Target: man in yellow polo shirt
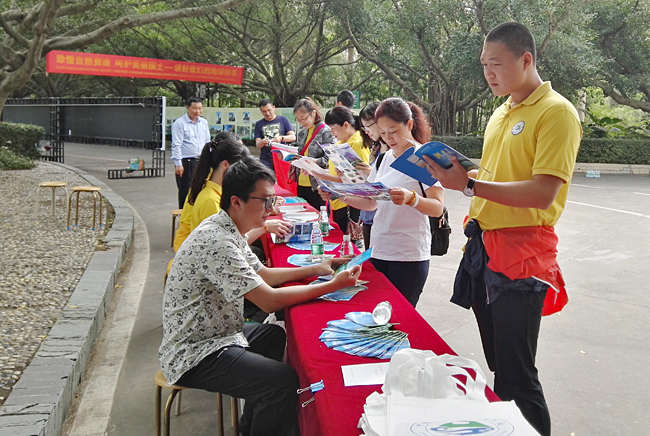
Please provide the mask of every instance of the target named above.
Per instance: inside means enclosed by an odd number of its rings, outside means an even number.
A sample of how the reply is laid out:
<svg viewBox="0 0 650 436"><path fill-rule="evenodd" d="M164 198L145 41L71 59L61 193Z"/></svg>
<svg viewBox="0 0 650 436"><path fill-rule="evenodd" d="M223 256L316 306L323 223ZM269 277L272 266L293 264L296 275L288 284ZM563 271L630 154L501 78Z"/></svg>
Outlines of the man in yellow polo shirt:
<svg viewBox="0 0 650 436"><path fill-rule="evenodd" d="M571 103L552 89L550 82L543 82L536 69L535 41L527 28L517 23L503 23L490 31L486 37L481 56L485 77L495 96L509 96L508 100L495 111L486 127L481 165L484 169L467 173L454 157L452 168L445 170L428 158L429 170L445 188L459 190L472 198L468 223L465 230L468 240L455 282L452 302L473 310L476 316L488 365L495 374L494 391L503 400L514 400L525 417L539 433L546 436L551 434L550 417L535 365L536 352L541 316L560 310L567 300L563 281L557 260L557 239L553 226L557 223L564 208L582 133L577 112Z"/></svg>

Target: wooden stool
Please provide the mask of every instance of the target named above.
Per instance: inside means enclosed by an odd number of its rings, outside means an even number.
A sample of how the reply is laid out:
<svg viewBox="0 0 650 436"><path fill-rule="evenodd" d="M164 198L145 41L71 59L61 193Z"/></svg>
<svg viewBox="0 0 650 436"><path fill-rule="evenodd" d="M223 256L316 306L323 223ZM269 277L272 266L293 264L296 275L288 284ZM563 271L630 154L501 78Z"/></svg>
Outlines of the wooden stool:
<svg viewBox="0 0 650 436"><path fill-rule="evenodd" d="M171 245L173 248L175 236L176 230L176 222L177 218L180 218L182 211L182 209L178 209L170 211L170 212L172 216L172 220L171 239Z"/></svg>
<svg viewBox="0 0 650 436"><path fill-rule="evenodd" d="M71 188L71 190L68 202L68 229L70 229L70 225L71 209L72 198L75 193L77 194L76 210L75 217L75 226L78 226L79 193L83 192L88 192L92 193L93 197L93 225L92 230L95 230L96 214L96 204L99 200L99 227L102 228L102 209L101 188L92 186L77 186Z"/></svg>
<svg viewBox="0 0 650 436"><path fill-rule="evenodd" d="M160 436L162 424L164 424L163 436L169 436L170 432L170 414L173 403L176 396L178 393L178 400L175 413L175 416L180 415L182 390L187 388L175 385L169 385L161 370L158 370L154 377L156 386L155 411L155 436ZM224 436L223 411L222 394L217 392L217 420L218 418L217 432L218 436ZM231 398L231 402L232 422L235 436L239 434L238 429L239 410L237 398ZM164 414L164 420L161 424L161 394L162 388L171 389L172 391L169 396L165 405Z"/></svg>
<svg viewBox="0 0 650 436"><path fill-rule="evenodd" d="M49 181L51 182L40 182L37 189L36 194L36 215L38 215L39 205L39 199L41 190L47 188L51 188L51 215L55 217L55 194L56 188L60 188L65 191L66 201L68 200L69 192L68 194L67 182Z"/></svg>

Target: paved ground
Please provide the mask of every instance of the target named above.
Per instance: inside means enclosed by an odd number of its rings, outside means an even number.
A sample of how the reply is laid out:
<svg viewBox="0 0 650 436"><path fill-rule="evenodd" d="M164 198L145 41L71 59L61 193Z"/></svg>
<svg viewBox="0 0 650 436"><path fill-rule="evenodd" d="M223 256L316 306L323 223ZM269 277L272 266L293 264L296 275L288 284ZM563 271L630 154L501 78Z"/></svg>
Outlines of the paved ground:
<svg viewBox="0 0 650 436"><path fill-rule="evenodd" d="M650 259L650 176L604 176L599 179L588 179L577 173L572 185L566 210L557 228L560 239L560 258L571 301L562 313L543 319L538 356L540 375L551 410L555 435L588 435L645 434L650 422L646 411L650 381L646 375L650 353L650 295L647 291L646 277ZM75 422L76 428L87 428L82 434L143 435L153 432L154 373L158 369L157 350L161 335L162 280L167 263L172 256L170 245L171 210L176 208L176 190L171 162L165 178L106 181L106 169L123 167L129 157L139 156L150 162L150 152L106 146L66 145L66 163L81 168L102 180L132 205L142 219L148 242L142 233L134 239L135 254L133 263L145 266L132 268L124 283L141 283L128 295L126 285L121 298L131 298L129 306L134 315L131 337L122 339L126 355L122 362L114 354L104 363L105 350L98 350L94 375L109 366L121 368L117 378L104 378L104 384L94 388L104 391L103 403L108 414L111 391L116 393L106 420L94 418L94 431ZM477 360L487 372L474 319L471 313L448 302L463 240L460 224L470 202L461 194L452 192L447 195L453 229L450 254L433 259L429 279L417 309L459 354ZM214 394L188 390L183 397L184 413L172 419L172 434L211 435L215 433ZM77 421L89 421L87 414L80 413ZM116 341L108 339L103 346Z"/></svg>

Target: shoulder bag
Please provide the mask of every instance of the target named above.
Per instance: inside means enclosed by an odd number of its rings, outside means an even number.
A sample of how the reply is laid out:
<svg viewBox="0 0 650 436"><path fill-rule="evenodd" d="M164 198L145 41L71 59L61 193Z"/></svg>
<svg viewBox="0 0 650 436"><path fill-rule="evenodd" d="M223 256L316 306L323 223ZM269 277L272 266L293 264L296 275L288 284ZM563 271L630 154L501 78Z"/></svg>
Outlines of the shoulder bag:
<svg viewBox="0 0 650 436"><path fill-rule="evenodd" d="M305 152L313 140L320 131L325 125L324 121L317 126L309 140L305 142L305 144L299 154L301 156L303 156ZM300 169L295 166L291 165L288 174L288 183L297 183L300 173Z"/></svg>
<svg viewBox="0 0 650 436"><path fill-rule="evenodd" d="M449 245L449 236L451 232L451 228L449 224L448 211L445 205L441 217L429 217L431 234L431 255L441 256L447 253ZM422 184L418 181L424 198L427 197Z"/></svg>

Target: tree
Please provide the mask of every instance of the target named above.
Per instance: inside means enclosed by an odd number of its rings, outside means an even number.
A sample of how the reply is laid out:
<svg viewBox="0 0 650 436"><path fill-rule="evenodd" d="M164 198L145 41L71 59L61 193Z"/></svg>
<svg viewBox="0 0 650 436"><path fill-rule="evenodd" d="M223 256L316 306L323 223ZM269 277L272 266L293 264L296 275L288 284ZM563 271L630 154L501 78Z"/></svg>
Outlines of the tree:
<svg viewBox="0 0 650 436"><path fill-rule="evenodd" d="M584 38L580 38L583 27L581 11L585 1L562 1L542 0L535 2L524 0L478 0L468 1L446 0L414 0L407 2L392 0L368 0L364 3L350 3L334 0L338 2L342 24L352 43L362 56L379 67L386 76L403 90L403 95L418 104L428 113L435 134L455 134L459 129L459 119L463 124L461 131L476 131L480 122L477 115L481 106L491 94L482 76L479 58L483 40L489 29L504 21L513 20L527 25L535 35L538 45L538 65L543 78L552 80L566 90L572 91L581 80L581 73L590 65L591 53Z"/></svg>
<svg viewBox="0 0 650 436"><path fill-rule="evenodd" d="M593 37L593 41L601 53L603 61L597 73L586 80L587 84L598 86L617 103L650 113L650 34L647 29L650 21L650 0L626 0L606 1L600 0L592 3L588 9L592 17L589 24Z"/></svg>
<svg viewBox="0 0 650 436"><path fill-rule="evenodd" d="M14 91L21 89L28 81L36 70L41 58L51 50L78 50L103 41L127 29L183 18L199 17L211 13L216 13L248 2L251 0L227 0L214 4L197 7L188 7L188 2L153 0L147 3L135 3L107 0L83 0L69 4L62 0L45 0L38 2L22 2L20 7L6 1L1 2L4 12L0 13L0 23L3 39L0 43L0 114L9 95Z"/></svg>

